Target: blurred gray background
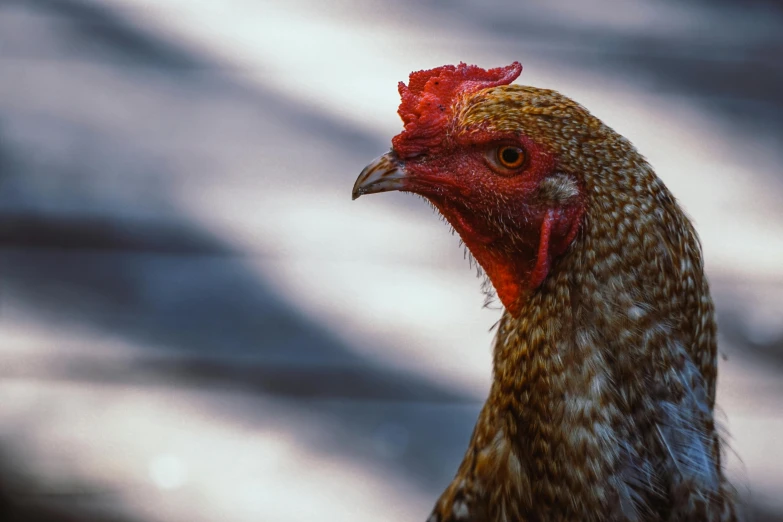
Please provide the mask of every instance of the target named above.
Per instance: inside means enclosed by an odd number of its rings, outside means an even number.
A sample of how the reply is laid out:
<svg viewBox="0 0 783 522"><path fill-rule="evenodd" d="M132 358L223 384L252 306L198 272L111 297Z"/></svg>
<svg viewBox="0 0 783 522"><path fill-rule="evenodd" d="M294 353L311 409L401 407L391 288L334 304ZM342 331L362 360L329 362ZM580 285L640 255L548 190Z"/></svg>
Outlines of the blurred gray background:
<svg viewBox="0 0 783 522"><path fill-rule="evenodd" d="M783 520L783 171L783 4L775 0L660 0L532 2L239 0L0 0L0 521L422 521L457 468L489 383L491 327L501 312L482 308L483 297L455 239L422 202L398 193L350 201L350 189L362 166L386 149L398 130L396 82L415 70L464 61L490 67L521 60L525 68L519 82L558 90L575 98L638 146L692 216L701 235L721 323L719 414L731 448L729 470L753 520Z"/></svg>

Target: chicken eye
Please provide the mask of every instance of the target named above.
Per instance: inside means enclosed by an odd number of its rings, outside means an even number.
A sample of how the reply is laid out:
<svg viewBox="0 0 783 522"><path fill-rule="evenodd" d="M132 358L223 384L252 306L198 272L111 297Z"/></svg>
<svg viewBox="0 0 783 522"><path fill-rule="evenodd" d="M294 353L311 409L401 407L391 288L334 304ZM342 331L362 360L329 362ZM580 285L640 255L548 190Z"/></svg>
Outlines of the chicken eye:
<svg viewBox="0 0 783 522"><path fill-rule="evenodd" d="M499 164L508 169L517 169L523 165L525 161L525 152L522 148L515 146L502 146L497 149L497 160Z"/></svg>

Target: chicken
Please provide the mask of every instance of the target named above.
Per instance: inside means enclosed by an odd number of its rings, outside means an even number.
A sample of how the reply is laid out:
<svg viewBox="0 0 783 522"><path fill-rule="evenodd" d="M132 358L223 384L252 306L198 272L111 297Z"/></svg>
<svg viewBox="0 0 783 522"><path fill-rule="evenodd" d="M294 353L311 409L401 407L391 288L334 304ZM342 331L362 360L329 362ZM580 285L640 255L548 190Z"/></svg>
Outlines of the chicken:
<svg viewBox="0 0 783 522"><path fill-rule="evenodd" d="M392 149L366 167L354 184L352 197L394 190L415 193L427 199L453 227L491 282L505 310L497 326L493 360L493 382L458 473L437 502L429 521L736 521L735 495L721 467L721 444L714 418L716 383L716 322L696 231L671 194L633 145L568 97L551 90L511 84L523 68L516 62L489 70L462 64L411 73L408 85L399 83L404 130L392 139Z"/></svg>

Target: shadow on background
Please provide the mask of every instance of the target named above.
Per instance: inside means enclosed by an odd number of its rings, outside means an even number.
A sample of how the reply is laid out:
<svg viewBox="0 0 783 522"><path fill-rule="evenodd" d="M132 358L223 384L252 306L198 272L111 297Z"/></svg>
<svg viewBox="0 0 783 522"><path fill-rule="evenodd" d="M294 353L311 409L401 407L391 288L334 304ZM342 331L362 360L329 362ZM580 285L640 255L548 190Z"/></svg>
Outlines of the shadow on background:
<svg viewBox="0 0 783 522"><path fill-rule="evenodd" d="M193 222L167 200L167 176L177 176L159 151L145 150L118 129L100 127L88 114L96 109L84 105L67 114L42 113L39 109L14 106L0 113L0 267L4 316L29 316L62 331L82 327L126 340L138 353L101 353L102 346L74 352L55 346L43 353L1 355L0 379L210 389L277 396L288 407L340 426L339 436L302 436L319 451L356 460L364 465L373 461L435 492L444 479L444 460L452 468L460 457L479 407L476 399L361 357L268 288L262 276L248 268L249 256ZM219 105L228 97L252 120L280 122L301 135L329 140L329 146L365 158L386 147L345 124L302 109L296 102L221 77L221 66L208 57L197 57L136 26L97 4L66 0L35 0L6 5L5 9L22 8L33 20L21 19L32 27L8 24L7 59L46 65L48 59L99 65L133 89L113 94L112 105L134 104L136 90L155 97L162 82L196 112L200 101ZM108 502L97 484L78 485L83 495L39 492L33 479L18 481L14 470L25 467L23 462L10 462L5 472L3 504L18 520L119 520L119 513L102 514L79 508L84 498ZM378 457L377 440L387 426L403 426L405 451L391 459ZM210 412L218 422L243 424L255 416L262 423L264 412ZM457 404L457 415L435 420L426 410L429 404ZM180 116L177 110L166 111L164 98L161 113L141 115L169 124ZM106 86L96 82L93 93L79 93L79 98L99 100ZM34 40L38 29L59 46L49 49ZM410 412L398 405L410 402L423 405L422 411ZM111 185L115 184L130 187L130 193L116 193ZM346 408L341 402L359 401L359 408Z"/></svg>

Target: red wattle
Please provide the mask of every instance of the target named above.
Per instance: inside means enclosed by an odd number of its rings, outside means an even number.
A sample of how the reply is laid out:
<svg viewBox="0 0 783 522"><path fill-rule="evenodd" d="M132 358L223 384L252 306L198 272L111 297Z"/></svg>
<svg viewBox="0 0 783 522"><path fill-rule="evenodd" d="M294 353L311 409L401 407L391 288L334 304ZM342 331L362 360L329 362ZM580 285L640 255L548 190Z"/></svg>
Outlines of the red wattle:
<svg viewBox="0 0 783 522"><path fill-rule="evenodd" d="M529 281L529 289L534 289L541 285L548 274L551 262L550 241L553 224L555 217L555 211L550 208L542 221L536 263L530 276Z"/></svg>

